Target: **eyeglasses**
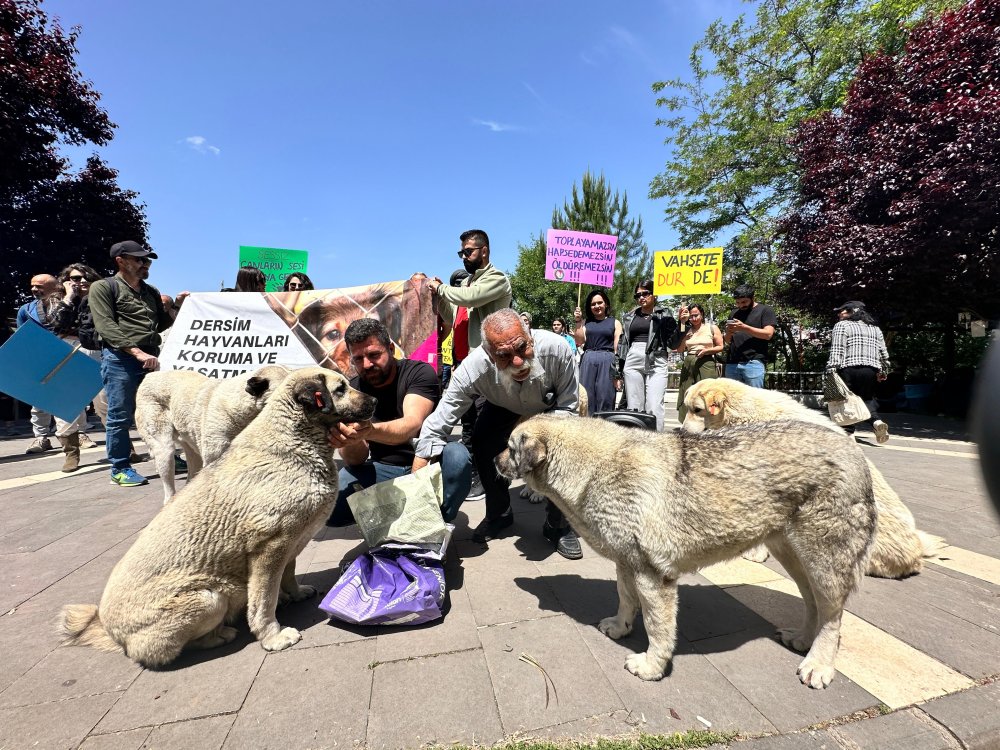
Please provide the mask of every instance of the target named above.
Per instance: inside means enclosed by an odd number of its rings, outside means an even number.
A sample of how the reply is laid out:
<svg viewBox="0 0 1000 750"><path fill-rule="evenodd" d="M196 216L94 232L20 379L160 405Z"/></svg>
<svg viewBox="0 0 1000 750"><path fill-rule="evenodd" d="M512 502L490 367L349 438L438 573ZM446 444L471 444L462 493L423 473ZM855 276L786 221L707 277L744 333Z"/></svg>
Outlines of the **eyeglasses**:
<svg viewBox="0 0 1000 750"><path fill-rule="evenodd" d="M652 296L652 292L644 290L634 293L634 299L641 299L647 297Z"/></svg>
<svg viewBox="0 0 1000 750"><path fill-rule="evenodd" d="M463 248L457 252L458 256L465 259L470 258L471 254L478 250L482 249L482 245L477 247L473 247Z"/></svg>
<svg viewBox="0 0 1000 750"><path fill-rule="evenodd" d="M67 278L72 281L85 281L86 277L82 275L71 275Z"/></svg>
<svg viewBox="0 0 1000 750"><path fill-rule="evenodd" d="M302 283L296 282L290 282L288 285L289 290L293 290L300 289L304 286Z"/></svg>

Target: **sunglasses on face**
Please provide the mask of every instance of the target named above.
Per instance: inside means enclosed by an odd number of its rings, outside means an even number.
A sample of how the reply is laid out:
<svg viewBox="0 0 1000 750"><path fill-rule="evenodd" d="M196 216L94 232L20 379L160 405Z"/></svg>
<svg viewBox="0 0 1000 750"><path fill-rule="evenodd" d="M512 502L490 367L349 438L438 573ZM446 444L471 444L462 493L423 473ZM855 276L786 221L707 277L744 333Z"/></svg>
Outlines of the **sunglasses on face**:
<svg viewBox="0 0 1000 750"><path fill-rule="evenodd" d="M476 251L481 249L481 247L469 247L467 248L463 248L457 252L458 256L464 259L468 258Z"/></svg>
<svg viewBox="0 0 1000 750"><path fill-rule="evenodd" d="M152 259L148 257L141 257L129 256L139 264L144 266L148 266L152 264Z"/></svg>
<svg viewBox="0 0 1000 750"><path fill-rule="evenodd" d="M70 275L68 280L79 282L87 280L84 276L80 275Z"/></svg>
<svg viewBox="0 0 1000 750"><path fill-rule="evenodd" d="M291 290L299 289L303 287L303 284L302 284L298 282L290 282L287 287Z"/></svg>
<svg viewBox="0 0 1000 750"><path fill-rule="evenodd" d="M647 297L652 296L652 292L643 290L634 294L634 299L642 299Z"/></svg>

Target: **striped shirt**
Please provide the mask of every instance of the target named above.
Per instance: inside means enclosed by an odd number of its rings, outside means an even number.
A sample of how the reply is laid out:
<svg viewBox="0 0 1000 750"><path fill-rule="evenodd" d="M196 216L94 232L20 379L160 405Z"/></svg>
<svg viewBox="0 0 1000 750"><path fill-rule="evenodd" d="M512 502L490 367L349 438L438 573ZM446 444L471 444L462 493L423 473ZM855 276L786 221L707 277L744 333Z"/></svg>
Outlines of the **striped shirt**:
<svg viewBox="0 0 1000 750"><path fill-rule="evenodd" d="M833 329L830 355L826 370L832 372L846 367L859 366L870 366L883 373L887 373L889 368L889 357L882 332L878 327L859 321L843 320L836 323Z"/></svg>

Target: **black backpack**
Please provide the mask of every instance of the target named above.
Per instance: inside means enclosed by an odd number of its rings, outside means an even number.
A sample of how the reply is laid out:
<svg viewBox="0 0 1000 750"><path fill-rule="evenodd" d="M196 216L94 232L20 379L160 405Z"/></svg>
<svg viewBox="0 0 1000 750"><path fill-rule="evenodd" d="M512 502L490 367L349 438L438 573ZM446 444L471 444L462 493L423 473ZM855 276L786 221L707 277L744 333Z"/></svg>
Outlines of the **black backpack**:
<svg viewBox="0 0 1000 750"><path fill-rule="evenodd" d="M77 337L84 348L91 350L101 350L101 339L94 325L93 315L89 306L89 295L81 301L77 320L78 324ZM109 277L109 281L112 289L113 301L117 302L119 293L118 282L115 277Z"/></svg>

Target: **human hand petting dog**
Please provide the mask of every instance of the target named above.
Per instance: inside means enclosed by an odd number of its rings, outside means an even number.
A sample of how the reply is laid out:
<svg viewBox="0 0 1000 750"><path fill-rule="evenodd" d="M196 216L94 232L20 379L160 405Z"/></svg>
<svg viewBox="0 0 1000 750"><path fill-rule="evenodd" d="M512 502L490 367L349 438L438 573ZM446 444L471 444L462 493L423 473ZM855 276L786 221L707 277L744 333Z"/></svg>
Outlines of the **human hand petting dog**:
<svg viewBox="0 0 1000 750"><path fill-rule="evenodd" d="M373 426L370 420L364 422L338 423L332 426L329 432L329 439L334 448L340 449L348 445L367 440Z"/></svg>

